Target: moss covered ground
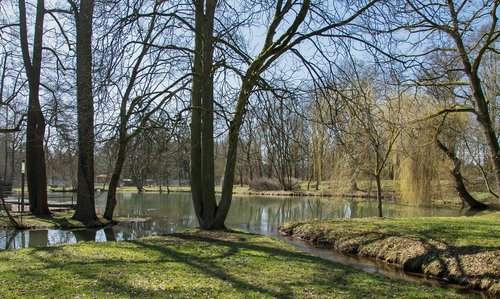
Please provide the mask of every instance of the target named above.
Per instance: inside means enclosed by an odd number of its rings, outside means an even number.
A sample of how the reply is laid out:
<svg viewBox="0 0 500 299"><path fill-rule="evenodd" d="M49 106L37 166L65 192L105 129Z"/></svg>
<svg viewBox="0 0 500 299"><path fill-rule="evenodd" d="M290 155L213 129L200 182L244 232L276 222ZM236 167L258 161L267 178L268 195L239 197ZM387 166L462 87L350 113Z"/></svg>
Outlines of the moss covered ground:
<svg viewBox="0 0 500 299"><path fill-rule="evenodd" d="M485 212L475 216L465 217L432 217L392 219L378 218L347 219L290 223L280 228L281 233L312 242L324 244L340 251L362 255L382 260L402 266L406 269L445 279L471 287L488 291L493 294L500 294L500 212Z"/></svg>
<svg viewBox="0 0 500 299"><path fill-rule="evenodd" d="M60 298L143 298L147 297L178 298L398 298L465 298L471 295L463 295L455 290L415 284L386 278L377 274L370 274L311 256L288 244L268 237L234 232L189 232L191 233L152 237L127 242L83 243L50 247L13 250L0 252L0 298L30 298L37 297Z"/></svg>

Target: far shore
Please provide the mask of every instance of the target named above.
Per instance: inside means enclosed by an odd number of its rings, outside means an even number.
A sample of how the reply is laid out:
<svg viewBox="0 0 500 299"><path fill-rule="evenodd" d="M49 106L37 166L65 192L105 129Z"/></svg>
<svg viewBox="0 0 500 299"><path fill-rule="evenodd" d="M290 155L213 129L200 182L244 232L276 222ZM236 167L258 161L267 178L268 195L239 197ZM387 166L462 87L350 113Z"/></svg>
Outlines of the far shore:
<svg viewBox="0 0 500 299"><path fill-rule="evenodd" d="M339 198L339 199L346 198L371 201L376 199L376 190L365 187L355 191L352 191L345 188L333 189L329 187L320 188L318 191L313 187L308 190L304 185L299 189L290 191L276 190L251 190L248 185L235 185L233 191L233 195L248 196L291 197L299 196L302 197L316 197ZM448 207L459 208L462 206L462 202L458 196L453 193L441 197L432 199L430 203L431 207ZM145 186L143 193L165 193L176 192L187 193L191 192L189 186L157 186ZM384 189L382 197L384 203L397 203L411 205L411 203L406 203L402 201L400 196L388 182ZM487 192L470 192L476 199L489 205L494 210L500 210L500 202L496 200ZM131 186L118 187L117 192L122 193L138 193L138 188ZM102 193L107 191L107 186L102 187L96 187L96 192ZM48 192L59 192L64 193L62 188L50 188ZM215 186L215 193L221 194L221 186ZM70 189L69 193L74 192Z"/></svg>

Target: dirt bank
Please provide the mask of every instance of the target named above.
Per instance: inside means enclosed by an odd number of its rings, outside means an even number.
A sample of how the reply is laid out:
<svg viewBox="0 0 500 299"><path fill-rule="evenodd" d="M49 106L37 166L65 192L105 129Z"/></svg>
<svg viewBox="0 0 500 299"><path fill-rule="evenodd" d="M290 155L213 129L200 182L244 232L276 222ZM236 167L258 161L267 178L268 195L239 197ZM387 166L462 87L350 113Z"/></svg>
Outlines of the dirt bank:
<svg viewBox="0 0 500 299"><path fill-rule="evenodd" d="M369 218L346 220L314 221L310 222L288 224L278 229L281 234L297 238L314 243L326 245L341 252L356 254L384 261L402 267L406 270L423 274L467 286L471 288L487 291L495 295L500 295L500 213L496 212L473 217L446 217L424 218L388 219Z"/></svg>

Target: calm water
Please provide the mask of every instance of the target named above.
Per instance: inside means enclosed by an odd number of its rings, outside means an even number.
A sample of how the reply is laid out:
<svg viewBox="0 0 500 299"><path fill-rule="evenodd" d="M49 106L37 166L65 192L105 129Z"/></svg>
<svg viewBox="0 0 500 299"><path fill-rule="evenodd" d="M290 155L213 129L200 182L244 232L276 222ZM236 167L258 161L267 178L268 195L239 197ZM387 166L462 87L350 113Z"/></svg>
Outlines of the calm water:
<svg viewBox="0 0 500 299"><path fill-rule="evenodd" d="M108 240L130 240L145 236L170 233L196 227L197 223L189 193L152 194L118 193L118 204L115 211L115 217L124 217L136 219L134 221L103 229L86 229L69 231L65 230L44 230L15 232L11 231L0 231L0 249L8 249L52 245L63 243L73 243L81 241L93 241L104 242ZM234 197L226 225L231 228L249 232L276 236L276 230L279 225L289 221L334 218L348 218L371 217L377 215L376 202L357 202L353 200L341 200L329 198L301 197L273 197L243 196L245 197ZM459 210L414 207L394 204L384 204L384 217L433 216L459 216ZM97 198L97 209L103 212L105 205L105 193Z"/></svg>
<svg viewBox="0 0 500 299"><path fill-rule="evenodd" d="M307 197L282 197L236 196L233 200L226 224L230 228L277 237L311 254L371 273L376 272L386 276L427 285L455 288L457 292L466 294L472 298L489 298L487 294L469 290L457 285L450 285L443 282L408 273L378 261L353 255L348 255L327 249L318 248L307 243L276 235L277 227L285 222L316 219L372 217L378 215L376 202L358 202L353 200ZM52 245L85 241L95 241L100 242L130 240L145 236L170 233L196 227L197 223L189 193L149 194L121 193L118 197L118 204L115 211L115 217L124 217L135 219L133 221L102 229L59 230L0 231L0 250ZM384 204L384 217L437 216L460 216L459 210L415 207L393 204ZM105 193L97 198L97 208L101 214L105 207ZM69 201L65 199L51 199L55 201Z"/></svg>

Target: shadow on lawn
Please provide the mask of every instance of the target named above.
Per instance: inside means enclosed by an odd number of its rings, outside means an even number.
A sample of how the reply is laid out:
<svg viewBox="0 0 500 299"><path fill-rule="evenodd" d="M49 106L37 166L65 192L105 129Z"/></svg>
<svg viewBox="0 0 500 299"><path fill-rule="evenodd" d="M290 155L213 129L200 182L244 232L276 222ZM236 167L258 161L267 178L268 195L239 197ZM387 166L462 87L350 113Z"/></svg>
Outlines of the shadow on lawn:
<svg viewBox="0 0 500 299"><path fill-rule="evenodd" d="M294 289L306 288L331 287L351 293L353 287L348 278L353 276L353 272L338 264L292 250L265 246L252 242L252 236L245 234L237 234L240 238L233 241L190 234L176 234L165 237L176 241L193 243L192 246L197 246L201 241L208 244L207 250L210 250L210 246L225 247L225 251L218 255L208 257L182 252L170 243L164 243L161 236L157 238L161 241L149 240L127 242L136 246L123 248L124 252L130 250L135 252L142 249L159 253L163 257L155 260L135 260L126 264L134 264L137 269L132 274L141 273L143 265L150 264L152 268L157 264L167 261L186 265L190 268L203 274L207 277L226 282L242 296L250 291L258 292L263 296L269 296L282 298L294 296ZM305 277L300 280L289 279L286 272L282 271L275 273L281 277L272 277L271 287L265 287L269 282L252 283L236 276L249 273L257 277L261 275L258 268L256 273L250 273L255 269L248 269L244 265L240 268L231 265L229 270L220 261L246 250L254 251L261 253L270 259L279 259L279 263L294 262L299 261L304 265L317 268L318 274L313 277ZM60 251L57 259L42 253L48 251L53 252L57 247L33 248L33 255L45 264L44 269L59 268L70 271L80 277L87 279L96 279L98 273L112 269L120 268L125 262L120 259L101 259L85 261L78 261L72 256ZM144 297L145 296L165 296L186 295L186 290L181 288L174 290L163 291L152 288L143 288L131 285L130 280L120 277L99 275L98 284L101 292L107 292L111 291L119 295ZM27 277L40 280L47 279L32 270ZM387 293L379 293L380 297ZM367 294L372 291L365 290ZM328 268L333 270L327 272Z"/></svg>
<svg viewBox="0 0 500 299"><path fill-rule="evenodd" d="M406 261L404 265L405 270L410 270L416 272L421 272L425 274L444 279L473 288L487 290L496 283L500 282L500 272L498 272L498 261L500 258L500 246L494 246L491 247L470 245L468 246L455 246L448 243L438 242L432 240L433 232L420 231L421 236L419 240L425 249L424 253L416 256ZM468 258L469 262L463 263Z"/></svg>
<svg viewBox="0 0 500 299"><path fill-rule="evenodd" d="M137 297L150 297L223 296L228 287L235 291L231 296L268 296L281 298L298 297L302 295L323 297L339 294L344 297L385 297L393 291L403 294L410 285L406 283L382 279L377 275L369 275L329 261L303 253L293 248L281 247L280 243L263 242L253 235L242 233L230 233L214 236L203 233L178 234L120 243L120 248L107 247L103 244L91 243L91 247L70 246L34 248L30 254L34 260L41 263L22 278L41 282L50 279L50 270L67 272L68 281L62 283L50 284L52 289L47 289L47 294L65 294L73 296L80 293L114 296ZM173 284L166 290L162 290L154 283L143 286L136 280L151 273L163 273L156 277L147 278L169 280ZM195 273L203 279L215 279L221 283L222 288L210 289L210 283L201 283L200 289L195 289L193 284L197 281L191 276ZM433 297L433 289L426 289L423 297ZM79 257L79 251L84 249L87 253ZM138 255L128 260L122 256ZM73 279L79 285L72 286ZM88 250L96 253L88 255Z"/></svg>

